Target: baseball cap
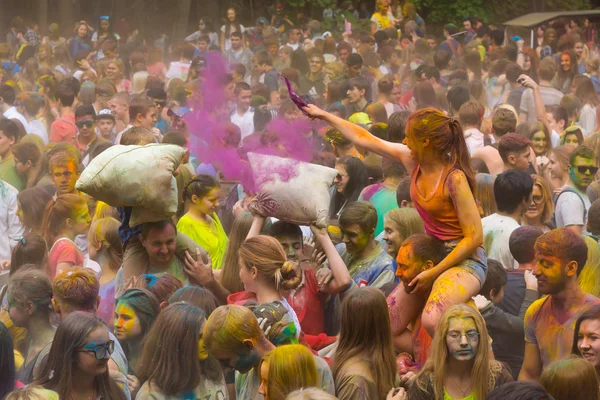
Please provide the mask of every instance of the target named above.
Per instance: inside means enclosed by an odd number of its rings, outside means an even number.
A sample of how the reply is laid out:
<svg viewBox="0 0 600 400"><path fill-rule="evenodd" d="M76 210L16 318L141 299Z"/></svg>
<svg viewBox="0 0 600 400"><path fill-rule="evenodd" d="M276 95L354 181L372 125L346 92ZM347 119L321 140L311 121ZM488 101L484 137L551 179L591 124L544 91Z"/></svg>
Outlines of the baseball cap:
<svg viewBox="0 0 600 400"><path fill-rule="evenodd" d="M109 109L102 109L104 110L100 110L96 115L96 120L105 119L111 119L114 121L115 121L115 117Z"/></svg>

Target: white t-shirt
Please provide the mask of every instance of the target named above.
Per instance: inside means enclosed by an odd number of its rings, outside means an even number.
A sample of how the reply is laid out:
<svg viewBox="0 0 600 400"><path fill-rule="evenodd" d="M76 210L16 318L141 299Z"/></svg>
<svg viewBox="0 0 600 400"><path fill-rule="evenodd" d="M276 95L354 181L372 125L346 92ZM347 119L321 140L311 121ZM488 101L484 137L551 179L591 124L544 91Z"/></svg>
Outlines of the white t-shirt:
<svg viewBox="0 0 600 400"><path fill-rule="evenodd" d="M17 111L16 107L12 106L3 114L5 118L12 119L17 119L22 123L24 128L27 133L30 133L29 125L24 116Z"/></svg>
<svg viewBox="0 0 600 400"><path fill-rule="evenodd" d="M45 125L39 119L35 119L31 121L29 121L29 129L28 133L34 134L37 135L43 139L45 145L49 143L49 139L47 130Z"/></svg>
<svg viewBox="0 0 600 400"><path fill-rule="evenodd" d="M472 128L464 130L464 135L467 146L471 155L477 150L484 147L484 134L475 128Z"/></svg>
<svg viewBox="0 0 600 400"><path fill-rule="evenodd" d="M567 192L560 194L557 201L555 211L556 223L557 227L566 227L572 225L580 225L583 229L582 233L587 234L586 226L587 218L587 212L589 209L591 204L589 198L586 193L581 193L574 188L567 185L564 185L563 191L567 188L571 191L575 191L578 193Z"/></svg>
<svg viewBox="0 0 600 400"><path fill-rule="evenodd" d="M300 43L293 44L287 43L286 44L280 47L280 49L286 46L287 46L291 47L294 51L296 51L300 45Z"/></svg>
<svg viewBox="0 0 600 400"><path fill-rule="evenodd" d="M241 132L241 138L242 140L248 136L254 133L254 112L252 108L249 108L244 115L239 116L237 110L232 114L231 118L231 122L239 127Z"/></svg>
<svg viewBox="0 0 600 400"><path fill-rule="evenodd" d="M596 107L593 107L589 104L585 104L582 108L580 114L579 123L583 130L584 135L587 137L595 131L596 123Z"/></svg>
<svg viewBox="0 0 600 400"><path fill-rule="evenodd" d="M4 181L0 179L0 261L10 260L12 249L23 236L24 230L17 215L17 200L18 190Z"/></svg>
<svg viewBox="0 0 600 400"><path fill-rule="evenodd" d="M225 37L224 44L224 50L226 51L230 49L231 47L231 41L230 37ZM220 30L224 33L226 32L226 26L224 25L223 24ZM245 30L244 26L240 24L240 28L242 34L243 32L244 34ZM234 32L230 30L230 33Z"/></svg>
<svg viewBox="0 0 600 400"><path fill-rule="evenodd" d="M498 261L507 269L514 268L518 268L518 264L513 257L510 251L509 244L510 235L515 230L521 226L513 218L496 213L482 219L484 241L483 245L486 251L487 257Z"/></svg>

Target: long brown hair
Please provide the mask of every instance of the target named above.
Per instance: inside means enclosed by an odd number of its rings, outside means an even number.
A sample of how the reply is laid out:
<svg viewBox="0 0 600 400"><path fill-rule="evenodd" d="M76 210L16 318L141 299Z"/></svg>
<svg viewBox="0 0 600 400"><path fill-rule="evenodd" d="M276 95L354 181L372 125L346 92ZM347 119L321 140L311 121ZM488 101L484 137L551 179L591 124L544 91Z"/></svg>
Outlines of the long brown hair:
<svg viewBox="0 0 600 400"><path fill-rule="evenodd" d="M66 218L72 218L75 211L82 207L88 205L82 196L74 194L64 194L49 202L46 207L44 214L42 225L42 232L48 246L51 248L66 223Z"/></svg>
<svg viewBox="0 0 600 400"><path fill-rule="evenodd" d="M339 342L332 370L335 381L339 380L342 376L349 360L356 359L368 363L373 378L379 389L379 393L387 393L394 386L396 366L394 349L392 342L390 322L388 308L384 294L378 289L369 287L355 289L350 292L344 300L341 307L341 328Z"/></svg>
<svg viewBox="0 0 600 400"><path fill-rule="evenodd" d="M410 115L407 124L406 130L417 137L424 139L429 139L434 147L440 155L448 157L448 163L452 169L458 169L464 173L468 181L472 193L475 194L475 174L471 165L471 159L469 151L465 141L463 130L458 120L448 117L438 110L433 108L426 108L418 110Z"/></svg>
<svg viewBox="0 0 600 400"><path fill-rule="evenodd" d="M57 330L45 365L42 370L40 377L35 383L58 393L61 399L72 399L72 394L75 351L85 346L87 336L94 330L100 327L108 329L103 321L96 315L80 311L75 311L66 316L61 322ZM94 378L94 384L100 398L121 400L126 398L123 392L112 379L107 368L104 373Z"/></svg>
<svg viewBox="0 0 600 400"><path fill-rule="evenodd" d="M240 215L234 220L229 236L227 247L224 258L221 276L221 284L231 293L235 293L243 291L244 289L243 283L239 277L239 271L238 252L241 245L246 238L252 224L253 218L251 213L246 212Z"/></svg>
<svg viewBox="0 0 600 400"><path fill-rule="evenodd" d="M25 142L21 141L15 145L12 149L15 159L24 164L31 160L31 167L32 171L27 177L26 188L33 188L46 173L47 163L45 156L37 145L32 142Z"/></svg>
<svg viewBox="0 0 600 400"><path fill-rule="evenodd" d="M140 358L137 375L141 382L148 381L159 388L167 396L173 396L186 391L192 391L206 379L218 382L222 375L218 362L210 356L204 360L199 360L199 343L205 321L204 313L197 307L189 304L177 303L169 306L160 313L155 323L144 340L144 349Z"/></svg>
<svg viewBox="0 0 600 400"><path fill-rule="evenodd" d="M17 195L17 201L22 214L22 223L25 228L37 233L42 233L41 227L46 207L53 197L44 187L34 187L29 189L24 190Z"/></svg>
<svg viewBox="0 0 600 400"><path fill-rule="evenodd" d="M474 308L464 304L459 304L451 307L443 314L437 328L433 339L429 358L419 374L415 383L420 389L426 389L428 379L433 379L434 399L444 399L444 382L447 372L449 355L446 338L448 333L450 320L454 318L472 318L479 333L479 341L471 373L475 397L476 400L484 400L489 390L495 387L495 373L503 369L499 362L489 359L489 351L488 332L482 316Z"/></svg>
<svg viewBox="0 0 600 400"><path fill-rule="evenodd" d="M297 287L301 281L301 275L294 266L287 261L286 253L277 239L269 236L259 235L248 239L240 246L239 253L240 259L244 261L248 269L255 267L266 282L271 284L277 289L289 290Z"/></svg>

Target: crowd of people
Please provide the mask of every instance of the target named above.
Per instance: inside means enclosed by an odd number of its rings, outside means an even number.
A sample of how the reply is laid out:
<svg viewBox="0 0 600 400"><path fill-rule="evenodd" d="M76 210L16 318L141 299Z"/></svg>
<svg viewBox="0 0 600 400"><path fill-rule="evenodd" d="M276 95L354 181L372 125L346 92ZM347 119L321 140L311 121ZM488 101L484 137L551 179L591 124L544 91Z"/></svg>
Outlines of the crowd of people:
<svg viewBox="0 0 600 400"><path fill-rule="evenodd" d="M322 20L291 14L282 3L275 4L273 14L245 27L235 9L228 9L220 27L204 16L195 32L173 44L167 36L144 37L129 22L101 15L96 22L78 21L70 37L61 36L69 29L51 23L46 33L17 16L0 48L0 277L0 399L164 399L319 399L454 400L517 399L600 400L600 56L597 31L587 19L558 19L538 27L532 44L474 16L464 19L462 27L449 23L436 35L411 2L377 0L375 10L354 9L351 2L324 10ZM78 178L99 155L115 146L159 146L172 145L186 152L173 175L177 185L177 213L133 226L133 208L112 206L78 190ZM300 226L260 212L260 199L249 171L248 152L279 156L335 169L325 227L311 220ZM309 198L318 188L307 185L296 197Z"/></svg>

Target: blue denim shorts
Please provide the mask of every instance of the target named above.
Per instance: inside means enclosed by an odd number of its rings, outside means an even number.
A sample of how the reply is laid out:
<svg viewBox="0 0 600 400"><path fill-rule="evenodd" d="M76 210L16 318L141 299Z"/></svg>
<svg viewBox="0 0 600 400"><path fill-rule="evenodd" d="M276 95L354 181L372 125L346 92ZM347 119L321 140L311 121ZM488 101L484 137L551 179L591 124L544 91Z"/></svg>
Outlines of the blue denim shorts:
<svg viewBox="0 0 600 400"><path fill-rule="evenodd" d="M460 267L476 277L480 282L481 287L485 282L486 278L488 269L486 252L482 246L480 246L467 258L454 267ZM451 251L457 246L460 240L451 240L445 242L445 246Z"/></svg>

